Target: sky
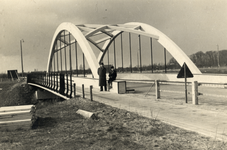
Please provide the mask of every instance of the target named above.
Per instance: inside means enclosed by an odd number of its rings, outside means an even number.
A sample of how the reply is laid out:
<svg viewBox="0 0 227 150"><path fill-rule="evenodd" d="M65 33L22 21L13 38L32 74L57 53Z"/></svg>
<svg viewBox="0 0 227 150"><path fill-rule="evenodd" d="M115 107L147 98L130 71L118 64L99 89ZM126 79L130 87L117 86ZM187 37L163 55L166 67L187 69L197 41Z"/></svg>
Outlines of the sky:
<svg viewBox="0 0 227 150"><path fill-rule="evenodd" d="M20 40L25 40L22 44L24 69L25 72L35 70L46 70L46 69L50 46L56 28L63 22L71 22L75 24L123 24L129 22L140 22L148 24L156 28L165 34L171 39L188 55L192 54L199 51L204 51L217 50L217 44L220 50L227 49L227 0L0 0L0 73L5 73L6 71L15 69L21 72L21 55Z"/></svg>

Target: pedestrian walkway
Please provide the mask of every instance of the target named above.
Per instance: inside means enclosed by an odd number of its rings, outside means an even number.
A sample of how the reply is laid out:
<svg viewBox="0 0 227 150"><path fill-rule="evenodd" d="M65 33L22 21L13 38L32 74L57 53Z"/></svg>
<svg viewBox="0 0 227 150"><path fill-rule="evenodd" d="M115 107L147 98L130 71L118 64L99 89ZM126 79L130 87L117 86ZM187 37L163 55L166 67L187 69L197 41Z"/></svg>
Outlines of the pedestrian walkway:
<svg viewBox="0 0 227 150"><path fill-rule="evenodd" d="M199 133L203 135L212 137L218 139L227 141L227 114L219 111L201 109L195 105L189 104L180 104L165 102L165 100L156 100L154 96L147 96L140 94L136 93L124 94L119 94L103 91L105 92L101 92L97 89L93 89L93 100L115 107L137 113L142 116L150 118L156 118L164 122L181 128ZM89 98L89 93L87 93L86 97Z"/></svg>

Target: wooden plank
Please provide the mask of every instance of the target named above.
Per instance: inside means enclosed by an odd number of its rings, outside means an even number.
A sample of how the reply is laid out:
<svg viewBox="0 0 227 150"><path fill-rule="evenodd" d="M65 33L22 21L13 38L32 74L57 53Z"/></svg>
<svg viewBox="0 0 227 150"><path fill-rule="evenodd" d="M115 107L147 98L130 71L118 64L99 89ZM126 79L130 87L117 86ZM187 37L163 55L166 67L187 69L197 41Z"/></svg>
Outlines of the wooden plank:
<svg viewBox="0 0 227 150"><path fill-rule="evenodd" d="M16 114L29 113L30 113L30 110L26 110L22 111L10 111L4 112L0 112L0 116L11 115Z"/></svg>
<svg viewBox="0 0 227 150"><path fill-rule="evenodd" d="M29 122L32 120L30 119L25 119L21 120L15 120L7 121L3 121L1 122L0 120L0 124L3 125L10 124L8 125L12 124L16 124L22 122Z"/></svg>
<svg viewBox="0 0 227 150"><path fill-rule="evenodd" d="M27 119L23 120L19 120L13 121L3 122L5 123L0 122L0 131L11 130L22 129L27 130L31 128L31 119Z"/></svg>
<svg viewBox="0 0 227 150"><path fill-rule="evenodd" d="M23 114L18 114L6 115L0 116L0 122L10 121L21 120L30 119L30 121L32 117L30 113L21 113Z"/></svg>
<svg viewBox="0 0 227 150"><path fill-rule="evenodd" d="M22 105L20 106L12 106L4 107L0 107L0 113L3 112L12 111L25 110L31 110L31 109L33 105Z"/></svg>
<svg viewBox="0 0 227 150"><path fill-rule="evenodd" d="M25 129L30 129L31 124L31 120L32 116L30 112L33 105L22 105L20 106L16 106L0 107L0 130L3 131L8 130Z"/></svg>

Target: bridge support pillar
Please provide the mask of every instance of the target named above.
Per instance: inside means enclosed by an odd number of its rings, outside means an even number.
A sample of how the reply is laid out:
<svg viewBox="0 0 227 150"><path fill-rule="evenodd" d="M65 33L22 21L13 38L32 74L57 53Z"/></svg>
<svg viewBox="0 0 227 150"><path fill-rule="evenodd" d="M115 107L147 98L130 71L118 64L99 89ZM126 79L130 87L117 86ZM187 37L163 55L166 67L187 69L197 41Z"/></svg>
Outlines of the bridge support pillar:
<svg viewBox="0 0 227 150"><path fill-rule="evenodd" d="M48 99L52 99L57 98L57 96L49 92L44 90L39 90L39 88L36 92L35 90L35 97L37 100L41 100L42 99L43 100Z"/></svg>

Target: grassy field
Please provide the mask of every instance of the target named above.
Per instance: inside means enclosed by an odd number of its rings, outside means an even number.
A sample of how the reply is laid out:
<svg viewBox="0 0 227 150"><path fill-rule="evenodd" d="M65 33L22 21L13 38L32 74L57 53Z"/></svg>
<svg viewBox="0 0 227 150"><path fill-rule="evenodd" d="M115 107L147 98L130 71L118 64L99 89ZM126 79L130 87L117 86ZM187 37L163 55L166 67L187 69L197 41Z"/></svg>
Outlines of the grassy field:
<svg viewBox="0 0 227 150"><path fill-rule="evenodd" d="M199 68L202 73L206 73L221 74L227 74L227 67L225 66L221 67L217 67L203 68Z"/></svg>
<svg viewBox="0 0 227 150"><path fill-rule="evenodd" d="M135 113L132 113L125 110L119 109L100 103L78 97L65 101L56 100L52 101L43 101L36 104L35 117L36 119L31 127L31 129L25 130L19 127L15 131L7 130L0 130L0 149L21 150L26 150L35 149L39 150L48 149L60 149L69 150L73 149L96 150L117 150L146 149L153 150L151 149L168 150L223 150L227 149L227 143L223 141L219 141L214 138L210 138L166 124L158 120L158 116L154 116L151 111L151 116L153 119L144 118ZM8 102L4 102L4 104L14 104L14 101L24 103L19 99L31 96L33 89L23 83L11 82L4 85L5 91L1 91L0 96L6 98ZM91 118L85 118L75 112L79 109L86 110L95 114L95 117ZM4 87L1 83L0 87ZM28 97L26 101L28 102Z"/></svg>
<svg viewBox="0 0 227 150"><path fill-rule="evenodd" d="M227 143L225 142L202 136L196 133L188 131L163 123L158 120L158 116L153 116L153 119L144 118L134 113L119 109L96 102L92 102L86 99L79 98L76 98L66 101L39 102L36 106L36 123L35 121L31 130L23 130L19 128L14 131L0 131L0 149L7 149L26 150L35 149L39 150L48 149L64 149L71 150L69 149L103 150L112 149L110 150L119 149L123 150L130 149L143 149L180 150L197 150L195 149L211 150L218 149L216 150L226 149ZM87 119L75 113L79 109L87 110L94 113L96 117Z"/></svg>

